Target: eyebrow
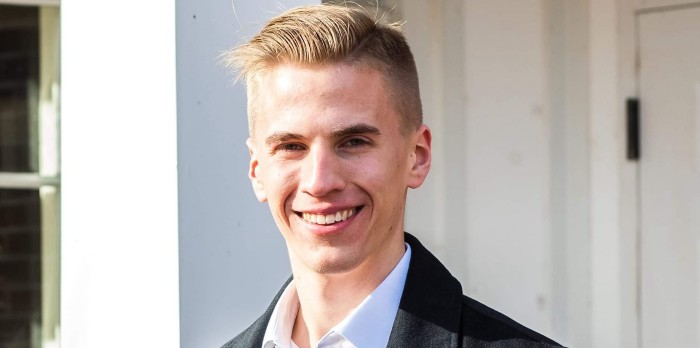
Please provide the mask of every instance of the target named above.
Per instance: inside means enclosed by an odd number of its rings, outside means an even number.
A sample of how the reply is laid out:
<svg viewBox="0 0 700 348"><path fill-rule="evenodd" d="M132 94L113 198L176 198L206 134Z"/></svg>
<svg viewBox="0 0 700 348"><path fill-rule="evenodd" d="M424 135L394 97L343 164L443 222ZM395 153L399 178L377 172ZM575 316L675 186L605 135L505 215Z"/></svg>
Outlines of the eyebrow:
<svg viewBox="0 0 700 348"><path fill-rule="evenodd" d="M351 135L369 134L374 135L381 135L379 129L371 125L363 123L358 123L360 124L355 124L332 132L332 135L337 138L339 138Z"/></svg>
<svg viewBox="0 0 700 348"><path fill-rule="evenodd" d="M292 140L299 140L305 138L301 134L286 132L276 132L265 138L265 145L270 146L282 142L286 142Z"/></svg>
<svg viewBox="0 0 700 348"><path fill-rule="evenodd" d="M382 135L379 129L368 124L363 123L359 123L332 132L332 136L336 138L340 138L352 135L368 134L375 135ZM302 139L306 138L302 134L287 132L276 132L265 138L265 145L270 146L279 143Z"/></svg>

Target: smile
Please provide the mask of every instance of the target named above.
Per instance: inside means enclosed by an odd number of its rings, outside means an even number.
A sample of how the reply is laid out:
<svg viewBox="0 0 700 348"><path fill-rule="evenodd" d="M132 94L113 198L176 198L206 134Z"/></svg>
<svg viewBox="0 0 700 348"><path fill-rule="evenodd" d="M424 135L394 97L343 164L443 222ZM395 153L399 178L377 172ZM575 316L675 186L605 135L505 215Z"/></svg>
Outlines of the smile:
<svg viewBox="0 0 700 348"><path fill-rule="evenodd" d="M306 213L300 213L301 218L305 221L311 223L321 225L327 225L346 220L355 214L359 210L356 208L352 208L339 211L333 214L327 214L329 215Z"/></svg>

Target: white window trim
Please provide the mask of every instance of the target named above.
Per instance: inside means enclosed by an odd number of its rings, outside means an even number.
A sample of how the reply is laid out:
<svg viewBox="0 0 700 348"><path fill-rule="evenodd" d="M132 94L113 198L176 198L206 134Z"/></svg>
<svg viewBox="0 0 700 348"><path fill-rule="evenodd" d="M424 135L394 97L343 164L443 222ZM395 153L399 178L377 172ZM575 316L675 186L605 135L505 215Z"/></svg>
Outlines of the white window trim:
<svg viewBox="0 0 700 348"><path fill-rule="evenodd" d="M60 6L60 0L0 0L0 5L20 5L41 6Z"/></svg>
<svg viewBox="0 0 700 348"><path fill-rule="evenodd" d="M0 172L0 188L23 189L38 189L43 186L59 186L60 181L58 177L43 177L36 173L14 173Z"/></svg>

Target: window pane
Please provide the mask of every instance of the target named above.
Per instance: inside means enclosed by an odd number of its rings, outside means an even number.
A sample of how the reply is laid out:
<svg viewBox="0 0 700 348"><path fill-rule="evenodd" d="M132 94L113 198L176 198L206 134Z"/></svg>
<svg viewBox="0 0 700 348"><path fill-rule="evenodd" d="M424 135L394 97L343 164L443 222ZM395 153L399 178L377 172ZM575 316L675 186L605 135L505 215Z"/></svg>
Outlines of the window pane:
<svg viewBox="0 0 700 348"><path fill-rule="evenodd" d="M41 300L41 206L39 190L20 190L0 189L0 347L40 347L41 335L41 315L42 311Z"/></svg>
<svg viewBox="0 0 700 348"><path fill-rule="evenodd" d="M0 5L0 172L37 172L37 124L39 57L39 8L30 6L22 6Z"/></svg>

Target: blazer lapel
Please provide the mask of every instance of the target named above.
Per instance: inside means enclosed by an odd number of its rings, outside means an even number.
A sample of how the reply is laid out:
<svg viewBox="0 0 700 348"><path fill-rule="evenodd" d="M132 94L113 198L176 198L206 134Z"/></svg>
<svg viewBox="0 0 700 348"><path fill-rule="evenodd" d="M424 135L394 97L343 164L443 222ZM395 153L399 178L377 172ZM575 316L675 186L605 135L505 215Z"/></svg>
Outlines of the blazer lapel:
<svg viewBox="0 0 700 348"><path fill-rule="evenodd" d="M461 285L447 270L415 237L406 232L405 241L411 246L412 252L406 282L399 307L389 340L388 347L407 347L411 346L430 347L455 347L459 345L459 339L462 293Z"/></svg>

